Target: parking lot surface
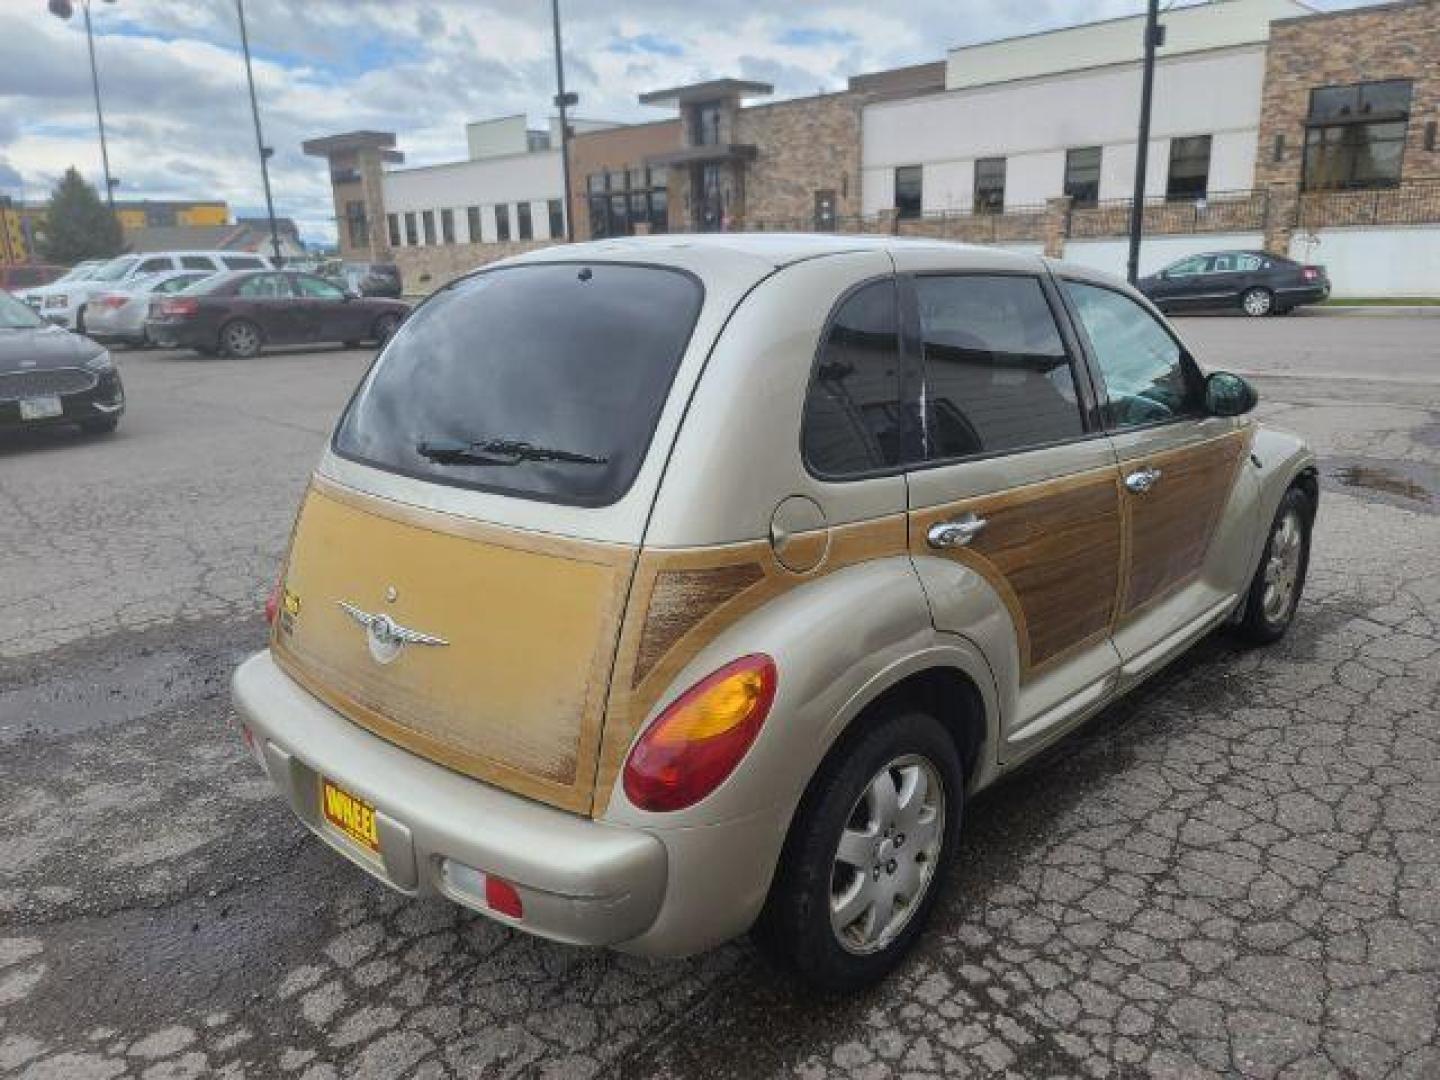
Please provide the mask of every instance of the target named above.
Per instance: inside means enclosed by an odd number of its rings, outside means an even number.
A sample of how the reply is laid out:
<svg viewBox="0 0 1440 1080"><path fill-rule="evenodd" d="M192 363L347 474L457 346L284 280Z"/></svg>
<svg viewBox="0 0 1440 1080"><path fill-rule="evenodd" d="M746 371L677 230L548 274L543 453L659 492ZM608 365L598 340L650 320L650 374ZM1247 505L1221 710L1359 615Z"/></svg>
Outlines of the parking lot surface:
<svg viewBox="0 0 1440 1080"><path fill-rule="evenodd" d="M972 806L956 871L917 953L885 984L852 1000L813 1000L770 971L744 941L683 963L653 963L533 941L447 904L396 897L312 840L272 795L233 731L225 685L234 663L264 642L261 612L306 477L333 419L371 358L369 351L289 353L236 362L157 352L118 353L131 404L117 436L92 440L57 431L0 437L0 1075L35 1077L469 1077L473 1076L858 1077L1189 1075L1423 1077L1440 1076L1440 393L1440 323L1419 318L1183 319L1181 329L1207 365L1253 373L1266 419L1306 433L1322 456L1323 490L1309 585L1293 634L1274 648L1246 653L1218 635Z"/></svg>

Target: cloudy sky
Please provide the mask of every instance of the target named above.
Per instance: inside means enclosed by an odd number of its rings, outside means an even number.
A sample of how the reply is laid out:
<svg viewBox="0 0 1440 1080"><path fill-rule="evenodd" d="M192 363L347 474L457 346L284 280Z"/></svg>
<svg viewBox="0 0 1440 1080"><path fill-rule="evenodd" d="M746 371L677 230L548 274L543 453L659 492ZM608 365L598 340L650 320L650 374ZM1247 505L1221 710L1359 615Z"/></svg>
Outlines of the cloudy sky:
<svg viewBox="0 0 1440 1080"><path fill-rule="evenodd" d="M549 0L248 0L246 7L266 141L277 149L271 168L277 213L297 218L307 239L334 239L334 225L323 161L303 156L299 144L306 138L358 128L394 130L410 165L463 157L465 121L526 111L537 125L547 115L554 86ZM771 81L779 98L841 88L849 74L942 58L947 47L1144 10L1142 0L627 0L562 0L568 83L581 97L579 116L619 120L650 119L662 114L635 103L639 92L708 77L739 76ZM112 170L121 180L121 198L224 198L238 215L264 212L233 0L94 0L94 27ZM0 0L0 194L40 200L71 163L98 184L100 168L82 17L66 23L46 13L46 0ZM1356 0L1318 0L1317 7L1353 6Z"/></svg>

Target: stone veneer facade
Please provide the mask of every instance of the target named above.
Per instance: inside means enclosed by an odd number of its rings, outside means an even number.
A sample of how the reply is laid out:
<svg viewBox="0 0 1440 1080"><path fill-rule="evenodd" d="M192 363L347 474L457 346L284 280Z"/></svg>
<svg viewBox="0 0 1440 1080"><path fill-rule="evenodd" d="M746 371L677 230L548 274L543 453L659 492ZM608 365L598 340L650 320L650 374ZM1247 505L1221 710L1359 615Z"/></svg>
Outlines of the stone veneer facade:
<svg viewBox="0 0 1440 1080"><path fill-rule="evenodd" d="M553 240L465 243L422 246L403 246L392 249L393 261L401 271L403 286L407 294L427 294L466 272L508 257L553 245Z"/></svg>
<svg viewBox="0 0 1440 1080"><path fill-rule="evenodd" d="M734 142L756 146L756 158L744 163L743 208L734 227L751 229L773 223L778 227L808 231L814 228L816 191L833 191L837 218L858 215L860 207L861 106L866 96L843 92L747 107L736 111L734 122Z"/></svg>

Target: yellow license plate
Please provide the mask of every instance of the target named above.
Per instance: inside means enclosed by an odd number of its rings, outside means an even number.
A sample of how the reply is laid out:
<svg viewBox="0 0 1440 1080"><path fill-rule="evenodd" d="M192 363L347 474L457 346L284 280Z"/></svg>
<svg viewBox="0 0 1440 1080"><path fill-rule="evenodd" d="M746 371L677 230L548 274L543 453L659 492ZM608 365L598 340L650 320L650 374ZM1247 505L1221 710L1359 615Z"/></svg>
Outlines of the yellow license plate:
<svg viewBox="0 0 1440 1080"><path fill-rule="evenodd" d="M327 780L322 778L322 811L326 819L344 834L372 852L379 853L380 849L374 807Z"/></svg>

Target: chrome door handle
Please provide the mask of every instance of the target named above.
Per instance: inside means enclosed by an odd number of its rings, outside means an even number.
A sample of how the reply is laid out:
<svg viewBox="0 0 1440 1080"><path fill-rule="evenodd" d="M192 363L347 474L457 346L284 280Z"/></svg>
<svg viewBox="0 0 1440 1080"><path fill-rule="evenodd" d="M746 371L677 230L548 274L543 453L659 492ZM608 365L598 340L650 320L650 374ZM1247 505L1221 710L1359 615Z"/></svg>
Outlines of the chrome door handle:
<svg viewBox="0 0 1440 1080"><path fill-rule="evenodd" d="M1145 467L1126 475L1125 484L1130 491L1137 493L1147 493L1163 477L1160 469L1149 467Z"/></svg>
<svg viewBox="0 0 1440 1080"><path fill-rule="evenodd" d="M987 523L986 519L980 518L973 513L967 513L961 517L950 521L941 522L931 526L927 532L927 543L934 548L948 548L968 545L985 527Z"/></svg>

